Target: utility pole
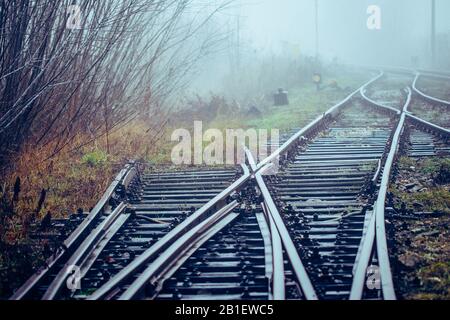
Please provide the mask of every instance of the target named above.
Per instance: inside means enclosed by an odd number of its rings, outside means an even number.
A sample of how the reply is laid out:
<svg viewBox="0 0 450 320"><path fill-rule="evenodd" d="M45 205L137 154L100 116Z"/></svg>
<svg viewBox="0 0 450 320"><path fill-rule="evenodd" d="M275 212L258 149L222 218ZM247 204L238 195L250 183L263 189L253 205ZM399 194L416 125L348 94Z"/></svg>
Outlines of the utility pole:
<svg viewBox="0 0 450 320"><path fill-rule="evenodd" d="M436 66L436 2L435 0L431 0L431 47L432 63L432 67L435 68Z"/></svg>
<svg viewBox="0 0 450 320"><path fill-rule="evenodd" d="M319 55L319 20L318 22L319 16L319 5L318 0L315 0L315 48L315 57L316 63L318 63Z"/></svg>
<svg viewBox="0 0 450 320"><path fill-rule="evenodd" d="M240 9L239 11L236 18L237 18L237 24L236 29L237 27L236 38L236 66L238 73L240 70L240 41L241 43L240 36L241 27L240 24L241 24L240 17Z"/></svg>

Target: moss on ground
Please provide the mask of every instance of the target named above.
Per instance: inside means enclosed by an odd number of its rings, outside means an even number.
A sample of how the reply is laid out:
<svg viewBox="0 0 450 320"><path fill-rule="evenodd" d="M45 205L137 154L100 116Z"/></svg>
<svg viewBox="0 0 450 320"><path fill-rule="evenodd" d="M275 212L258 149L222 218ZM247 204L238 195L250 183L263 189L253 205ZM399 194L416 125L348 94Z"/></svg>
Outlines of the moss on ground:
<svg viewBox="0 0 450 320"><path fill-rule="evenodd" d="M429 212L435 214L425 214L417 218L405 216L391 217L389 227L389 237L391 242L390 251L396 286L401 297L405 299L424 300L435 300L450 299L450 207L450 182L446 178L450 162L450 158L431 158L419 159L404 157L399 160L399 172L391 189L395 206L399 210L403 202L408 212Z"/></svg>

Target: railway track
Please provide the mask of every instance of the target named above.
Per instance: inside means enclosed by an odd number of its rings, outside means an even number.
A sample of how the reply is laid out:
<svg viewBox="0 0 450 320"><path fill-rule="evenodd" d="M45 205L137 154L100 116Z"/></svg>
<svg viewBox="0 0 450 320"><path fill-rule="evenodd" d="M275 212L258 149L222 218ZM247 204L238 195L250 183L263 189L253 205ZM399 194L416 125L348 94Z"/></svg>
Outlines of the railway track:
<svg viewBox="0 0 450 320"><path fill-rule="evenodd" d="M54 257L47 263L48 267L41 270L21 288L16 293L13 298L30 298L52 299L59 297L81 299L104 283L130 263L134 258L140 255L215 195L221 192L240 172L233 169L209 169L187 170L168 173L150 173L139 174L134 166L127 165L110 186L99 203L73 233ZM81 290L67 290L66 284L68 280L75 281L77 276L82 278ZM77 242L78 248L74 249L68 245L69 241ZM86 237L90 229L90 235Z"/></svg>
<svg viewBox="0 0 450 320"><path fill-rule="evenodd" d="M427 79L429 76L418 73L415 76L412 86L413 90L415 94L415 98L412 103L410 110L414 115L424 119L437 125L449 129L450 127L450 115L448 111L450 107L450 101L444 100L444 99L431 96L423 92L425 91L420 87L420 82L422 78ZM444 80L450 87L450 78L444 78L443 82ZM448 87L445 89L448 90Z"/></svg>
<svg viewBox="0 0 450 320"><path fill-rule="evenodd" d="M414 155L446 154L449 150L447 129L416 116L408 109L418 93L414 80L413 89L393 90L389 101L377 101L377 96L370 95L371 87L384 79L380 74L315 120L286 139L270 156L258 163L247 149L247 162L239 168L196 168L184 170L146 173L136 164L129 164L117 177L97 205L73 232L44 268L27 281L11 299L116 299L120 300L141 299L246 299L264 300L271 299L395 299L385 231L385 208L387 189L402 137L411 136L409 152ZM277 175L263 176L276 158L280 160L281 171ZM379 278L369 283L372 268Z"/></svg>
<svg viewBox="0 0 450 320"><path fill-rule="evenodd" d="M345 299L349 297L352 281L352 273L362 236L366 218L373 213L372 204L365 194L369 180L375 175L379 162L383 157L390 134L389 117L370 113L366 119L355 117L362 109L354 108L353 112L344 116L330 126L328 130L308 144L299 148L298 152L271 185L274 194L280 207L284 208L284 220L310 274L319 297L323 299ZM372 127L375 120L381 120L379 125Z"/></svg>

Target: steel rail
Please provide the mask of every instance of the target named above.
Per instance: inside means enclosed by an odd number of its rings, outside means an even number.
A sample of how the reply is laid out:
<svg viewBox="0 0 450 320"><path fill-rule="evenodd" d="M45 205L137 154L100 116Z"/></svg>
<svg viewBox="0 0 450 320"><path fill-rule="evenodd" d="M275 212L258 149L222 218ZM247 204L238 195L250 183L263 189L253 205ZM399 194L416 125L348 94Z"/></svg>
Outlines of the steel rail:
<svg viewBox="0 0 450 320"><path fill-rule="evenodd" d="M377 168L373 177L371 181L374 186L377 182L381 173L382 165L382 161L380 160L382 159L378 160Z"/></svg>
<svg viewBox="0 0 450 320"><path fill-rule="evenodd" d="M421 69L417 69L417 71L425 76L430 77L442 78L446 79L450 79L450 71L443 71L433 70Z"/></svg>
<svg viewBox="0 0 450 320"><path fill-rule="evenodd" d="M74 267L80 267L82 260L86 258L91 251L99 242L108 231L109 229L126 210L127 206L123 201L116 208L104 221L97 226L81 244L58 273L55 278L49 286L42 298L42 300L54 300L58 294L62 289L70 273Z"/></svg>
<svg viewBox="0 0 450 320"><path fill-rule="evenodd" d="M264 212L257 212L256 217L263 240L264 244L265 266L265 274L266 278L270 280L269 287L269 300L275 300L274 293L273 285L274 267L274 255L272 243L272 235L268 221L268 217L264 207L264 203L261 203L261 206Z"/></svg>
<svg viewBox="0 0 450 320"><path fill-rule="evenodd" d="M90 296L89 295L88 300L97 300L105 298L142 268L151 260L154 259L173 244L176 240L182 236L202 221L207 218L212 211L217 211L225 203L227 198L234 192L242 187L251 177L248 167L246 165L242 165L244 172L243 176L242 176L231 185L187 218L181 223L159 240L152 246L135 259Z"/></svg>
<svg viewBox="0 0 450 320"><path fill-rule="evenodd" d="M268 221L272 251L272 260L271 291L273 300L286 300L285 285L286 282L285 277L283 249L281 237L277 229L271 213L270 213L268 208L266 202L261 203L265 217Z"/></svg>
<svg viewBox="0 0 450 320"><path fill-rule="evenodd" d="M270 240L272 248L272 265L271 290L273 300L286 300L285 285L286 279L285 281L284 261L282 240L275 223L272 212L270 210L268 204L268 197L271 198L270 194L266 194L262 192L261 187L260 189L264 198L264 202L261 205L270 233ZM260 188L260 181L258 178L264 170L264 167L259 173L255 158L249 149L244 146L246 157L249 163L252 173L256 173L255 177ZM263 185L264 181L262 181Z"/></svg>
<svg viewBox="0 0 450 320"><path fill-rule="evenodd" d="M432 78L442 80L442 79L446 80L450 80L450 75L439 74L424 72L417 70L417 72L419 72L421 76L429 78Z"/></svg>
<svg viewBox="0 0 450 320"><path fill-rule="evenodd" d="M76 250L76 246L86 235L93 224L108 205L111 198L119 185L123 184L124 180L131 181L130 177L136 175L136 170L133 163L129 163L119 173L102 196L100 200L83 221L69 236L63 243L61 247L57 250L53 256L46 261L46 266L40 269L27 280L14 294L9 300L20 300L25 299L28 294L34 289L40 285L46 275L55 269L58 264L62 262L63 258L67 257L71 253Z"/></svg>
<svg viewBox="0 0 450 320"><path fill-rule="evenodd" d="M238 217L240 214L232 211L240 204L235 200L210 216L202 222L191 229L177 240L168 248L153 262L147 267L125 291L119 298L119 300L130 300L135 299L142 295L144 290L148 286L155 288L151 298L154 298L162 289L163 283L175 273L189 257L209 239Z"/></svg>
<svg viewBox="0 0 450 320"><path fill-rule="evenodd" d="M416 71L414 69L403 67L398 66L380 65L369 65L351 64L347 64L347 66L355 68L364 69L375 72L376 71L383 70L390 73L401 74L414 75Z"/></svg>
<svg viewBox="0 0 450 320"><path fill-rule="evenodd" d="M448 106L450 106L450 101L443 100L435 97L433 97L424 93L419 89L417 87L417 82L419 78L421 75L421 73L416 73L416 75L412 85L413 90L422 97L431 102L436 103L442 104Z"/></svg>
<svg viewBox="0 0 450 320"><path fill-rule="evenodd" d="M417 69L398 66L374 65L367 65L347 64L348 66L353 67L362 68L373 71L382 70L392 73L401 74L407 74L414 75L419 72L426 76L431 77L450 79L450 71L446 71L426 69Z"/></svg>
<svg viewBox="0 0 450 320"><path fill-rule="evenodd" d="M285 249L286 253L291 264L295 275L302 290L304 297L308 300L319 300L317 295L304 265L299 255L294 243L280 214L263 179L261 169L255 176L259 188L263 196L266 207L270 217L277 230ZM263 169L269 168L267 166Z"/></svg>
<svg viewBox="0 0 450 320"><path fill-rule="evenodd" d="M403 133L406 116L406 112L411 101L412 92L408 86L408 96L396 130L391 143L390 151L387 157L383 172L382 178L375 209L376 235L377 254L379 265L383 298L386 300L395 300L396 298L391 269L390 265L385 226L385 204L392 171L395 159L399 149L399 145L402 133Z"/></svg>
<svg viewBox="0 0 450 320"><path fill-rule="evenodd" d="M136 174L136 170L133 164L128 164L125 169L123 169L109 187L100 200L86 218L76 230L71 235L64 243L65 247L69 248L75 242L79 239L81 234L85 232L91 225L92 227L93 222L103 211L105 207L109 205L109 202L118 186L126 180L128 184ZM125 188L129 186L124 184Z"/></svg>
<svg viewBox="0 0 450 320"><path fill-rule="evenodd" d="M392 138L388 154L383 169L382 177L377 199L374 205L374 210L367 228L364 233L360 248L361 248L358 261L357 260L350 296L350 300L360 300L363 295L366 274L374 248L375 242L379 264L383 297L386 300L396 300L389 259L389 256L386 239L385 224L385 208L386 196L389 185L391 173L396 155L398 151L400 139L403 131L406 118L406 113L411 100L412 91L408 88L408 95L394 134Z"/></svg>
<svg viewBox="0 0 450 320"><path fill-rule="evenodd" d="M285 294L284 260L280 240L283 244L288 258L291 263L295 275L302 290L303 294L307 300L318 300L317 295L301 259L277 208L267 187L262 175L272 164L267 165L261 169L256 166L255 159L249 149L245 148L245 152L257 183L264 200L263 207L265 213L268 217L272 240L273 268L273 288L274 300L285 300Z"/></svg>
<svg viewBox="0 0 450 320"><path fill-rule="evenodd" d="M446 137L449 138L450 136L450 129L448 129L444 128L432 123L418 117L412 114L408 111L409 112L406 112L407 119L415 124L419 127L423 127L432 132L436 133L437 135L441 135Z"/></svg>
<svg viewBox="0 0 450 320"><path fill-rule="evenodd" d="M390 112L394 112L395 114L400 115L401 113L401 111L393 107L387 106L376 101L370 98L366 95L367 87L371 84L367 84L360 89L360 95L366 100L375 106L386 110Z"/></svg>
<svg viewBox="0 0 450 320"><path fill-rule="evenodd" d="M94 264L97 259L106 247L107 245L112 239L119 231L122 226L128 221L132 214L130 213L122 213L114 222L108 229L102 237L97 243L90 251L88 255L81 261L80 266L80 278L83 278Z"/></svg>
<svg viewBox="0 0 450 320"><path fill-rule="evenodd" d="M343 100L332 107L322 115L318 117L296 133L280 147L274 152L269 156L262 161L257 165L257 170L259 170L269 163L271 163L278 158L284 153L299 139L307 134L312 130L325 121L330 117L334 117L340 112L341 108L347 104L354 96L360 92L361 88L366 87L377 80L383 76L383 72L380 72L378 75L353 92L349 95Z"/></svg>
<svg viewBox="0 0 450 320"><path fill-rule="evenodd" d="M377 68L388 72L391 73L406 75L413 75L415 74L415 70L410 68L395 66L378 66Z"/></svg>
<svg viewBox="0 0 450 320"><path fill-rule="evenodd" d="M414 123L419 126L421 126L432 132L434 132L439 135L442 135L446 137L450 137L450 130L439 126L435 124L425 120L415 115L408 110L409 104L404 111L408 120ZM373 105L380 108L384 109L388 111L393 111L399 115L402 113L401 111L391 107L387 106L375 101L367 96L365 93L367 86L362 88L361 89L361 96L367 101ZM414 83L413 86L414 88Z"/></svg>
<svg viewBox="0 0 450 320"><path fill-rule="evenodd" d="M356 263L353 274L353 280L349 298L351 300L361 300L363 295L364 290L364 286L366 282L366 275L373 251L373 246L375 238L375 214L373 211L370 216L370 220L367 226L363 232L363 237L361 241Z"/></svg>

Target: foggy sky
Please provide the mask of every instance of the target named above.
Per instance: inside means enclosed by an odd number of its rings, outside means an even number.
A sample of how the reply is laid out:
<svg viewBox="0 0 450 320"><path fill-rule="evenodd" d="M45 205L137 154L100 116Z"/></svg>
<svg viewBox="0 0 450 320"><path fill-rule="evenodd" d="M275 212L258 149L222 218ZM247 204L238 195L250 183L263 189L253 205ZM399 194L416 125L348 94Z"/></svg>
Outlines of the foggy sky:
<svg viewBox="0 0 450 320"><path fill-rule="evenodd" d="M429 68L431 55L430 35L431 31L431 0L319 0L319 54L323 61L329 61L335 57L341 62L345 63L371 65L391 65L412 67L413 56L418 58L418 62L414 67ZM227 72L231 63L229 57L234 54L234 47L239 40L241 61L255 61L261 57L287 52L293 55L315 55L315 21L314 0L236 0L235 5L220 17L234 33L229 51L221 54L208 62L204 62L204 73L196 82L206 89L214 89L214 84L219 84L221 75ZM436 0L437 10L437 33L450 33L450 0ZM367 25L367 9L369 5L378 5L381 9L381 30L368 30ZM245 72L245 62L242 66Z"/></svg>
<svg viewBox="0 0 450 320"><path fill-rule="evenodd" d="M322 57L329 58L336 56L347 62L367 63L371 61L382 63L400 64L405 62L405 56L419 55L424 60L430 49L427 37L431 31L431 17L430 8L431 0L319 0L319 50ZM284 42L288 42L305 54L315 54L315 29L314 0L241 0L242 27L241 31L245 40L262 50L279 50ZM450 1L444 0L437 0L437 32L450 32ZM366 23L368 16L366 12L368 6L373 4L380 6L382 17L382 30L367 30Z"/></svg>

